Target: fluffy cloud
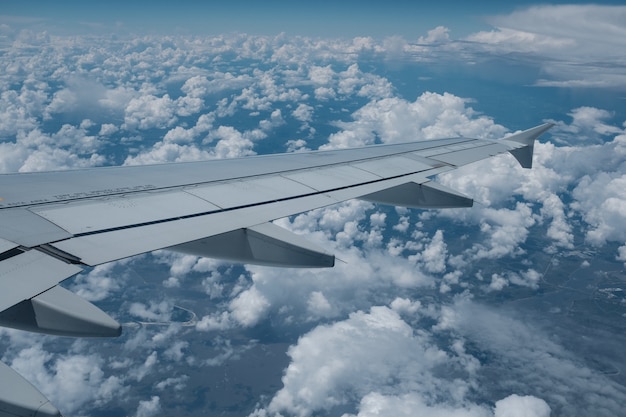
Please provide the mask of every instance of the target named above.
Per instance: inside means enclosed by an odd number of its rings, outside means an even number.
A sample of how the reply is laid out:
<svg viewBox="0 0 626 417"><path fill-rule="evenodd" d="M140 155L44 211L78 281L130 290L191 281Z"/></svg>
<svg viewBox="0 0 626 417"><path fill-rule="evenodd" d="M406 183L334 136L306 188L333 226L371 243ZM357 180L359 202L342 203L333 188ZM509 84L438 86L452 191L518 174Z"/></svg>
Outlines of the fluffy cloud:
<svg viewBox="0 0 626 417"><path fill-rule="evenodd" d="M150 400L146 401L140 401L136 412L135 417L151 417L157 415L161 411L160 398L159 396L152 396Z"/></svg>
<svg viewBox="0 0 626 417"><path fill-rule="evenodd" d="M363 397L359 405L359 411L356 416L344 414L344 417L374 417L384 415L391 415L401 417L409 417L419 415L426 415L436 417L490 417L491 414L486 407L472 404L462 407L455 407L444 404L429 404L428 400L414 393L399 395L385 395L374 392Z"/></svg>
<svg viewBox="0 0 626 417"><path fill-rule="evenodd" d="M232 316L236 321L245 326L252 326L258 322L268 310L269 303L263 295L259 292L257 288L253 287L252 288L241 293L230 303L230 307L232 314Z"/></svg>
<svg viewBox="0 0 626 417"><path fill-rule="evenodd" d="M116 263L109 263L96 267L87 274L79 274L72 283L71 290L83 298L89 301L101 301L112 295L112 293L120 290L125 280L122 273L116 273L115 269ZM123 261L121 264L125 264Z"/></svg>
<svg viewBox="0 0 626 417"><path fill-rule="evenodd" d="M233 74L229 72L224 72L216 71L211 73L210 80L207 76L197 75L187 79L181 89L186 94L190 97L203 98L224 90L237 90L245 87L251 84L255 79L246 74Z"/></svg>
<svg viewBox="0 0 626 417"><path fill-rule="evenodd" d="M375 143L378 140L384 143L404 142L416 140L461 136L470 137L486 137L491 138L504 136L505 128L496 124L490 118L477 115L472 108L466 106L466 100L448 93L441 94L431 93L423 93L413 103L397 97L373 100L353 113L351 122L337 122L337 126L341 128L340 132L331 135L328 144L320 148L324 149L343 148L361 146Z"/></svg>
<svg viewBox="0 0 626 417"><path fill-rule="evenodd" d="M297 119L303 122L310 122L312 119L313 112L314 108L310 106L302 103L298 105L298 106L293 112L293 116Z"/></svg>
<svg viewBox="0 0 626 417"><path fill-rule="evenodd" d="M105 366L101 357L97 355L74 354L70 353L53 357L53 355L45 351L39 343L34 346L22 349L10 363L11 367L39 387L42 392L58 404L63 404L65 411L71 413L76 412L89 403L97 405L105 403L125 392L127 388L119 377L113 376L106 377L103 370Z"/></svg>
<svg viewBox="0 0 626 417"><path fill-rule="evenodd" d="M551 412L550 408L546 402L535 397L529 396L520 396L514 394L506 398L496 402L494 414L494 417L549 417Z"/></svg>
<svg viewBox="0 0 626 417"><path fill-rule="evenodd" d="M586 239L594 245L599 246L605 244L607 240L622 242L626 241L626 195L626 172L614 173L600 173L594 178L585 176L574 190L573 195L577 201L572 205L583 213L583 217L590 227L586 234Z"/></svg>
<svg viewBox="0 0 626 417"><path fill-rule="evenodd" d="M443 389L450 397L452 402L461 400L456 392L449 392L459 387L441 385L432 374L432 369L450 359L446 354L435 347L427 337L416 333L393 311L385 307L373 307L369 313L355 312L346 320L327 326L319 326L301 338L288 352L292 362L286 370L283 379L284 386L269 403L268 410L272 413L288 413L301 416L308 416L320 410L330 411L335 407L350 403L354 397L361 398L375 390L386 392L392 391L410 392L414 390L424 396L433 395L437 389Z"/></svg>
<svg viewBox="0 0 626 417"><path fill-rule="evenodd" d="M131 100L128 104L125 110L125 128L130 130L137 129L144 130L152 128L163 128L171 126L176 120L175 114L176 112L175 103L167 94L162 97L157 97L150 95L145 95Z"/></svg>
<svg viewBox="0 0 626 417"><path fill-rule="evenodd" d="M140 302L132 303L129 308L130 314L144 321L163 322L169 322L171 319L171 314L172 306L166 301L158 302L150 301L148 305Z"/></svg>

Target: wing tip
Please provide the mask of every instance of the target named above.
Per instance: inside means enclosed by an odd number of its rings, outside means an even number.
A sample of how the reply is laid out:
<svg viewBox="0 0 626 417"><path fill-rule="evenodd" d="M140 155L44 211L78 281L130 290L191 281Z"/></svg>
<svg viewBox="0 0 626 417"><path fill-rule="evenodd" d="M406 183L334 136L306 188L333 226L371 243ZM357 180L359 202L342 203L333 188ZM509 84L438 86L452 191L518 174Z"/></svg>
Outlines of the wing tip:
<svg viewBox="0 0 626 417"><path fill-rule="evenodd" d="M550 122L549 123L545 123L512 135L504 138L507 141L516 142L528 146L534 144L534 141L542 134L551 128L556 124Z"/></svg>

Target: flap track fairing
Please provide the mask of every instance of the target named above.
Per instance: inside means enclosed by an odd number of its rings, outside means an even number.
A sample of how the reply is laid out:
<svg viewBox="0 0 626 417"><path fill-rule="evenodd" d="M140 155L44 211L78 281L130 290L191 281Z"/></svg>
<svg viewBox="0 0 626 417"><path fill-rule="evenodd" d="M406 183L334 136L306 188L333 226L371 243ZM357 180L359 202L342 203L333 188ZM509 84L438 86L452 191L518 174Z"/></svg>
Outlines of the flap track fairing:
<svg viewBox="0 0 626 417"><path fill-rule="evenodd" d="M386 189L360 197L360 199L371 202L413 208L433 209L446 208L470 207L474 204L472 199L442 185L431 181L423 183L410 182Z"/></svg>
<svg viewBox="0 0 626 417"><path fill-rule="evenodd" d="M271 223L267 223L259 225L236 230L167 248L174 251L200 256L222 259L238 262L270 266L291 267L334 267L335 256L327 252L297 235Z"/></svg>
<svg viewBox="0 0 626 417"><path fill-rule="evenodd" d="M97 307L73 293L59 286L56 286L29 300L23 301L0 313L0 325L27 331L55 335L77 337L118 337L121 333L121 325Z"/></svg>

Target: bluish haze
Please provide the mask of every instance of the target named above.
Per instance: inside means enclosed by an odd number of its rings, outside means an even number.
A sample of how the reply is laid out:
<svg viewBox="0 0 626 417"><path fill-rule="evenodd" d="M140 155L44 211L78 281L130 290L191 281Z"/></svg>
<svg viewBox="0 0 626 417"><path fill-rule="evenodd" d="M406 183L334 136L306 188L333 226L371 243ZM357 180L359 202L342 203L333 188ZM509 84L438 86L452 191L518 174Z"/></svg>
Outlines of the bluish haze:
<svg viewBox="0 0 626 417"><path fill-rule="evenodd" d="M441 25L451 28L456 36L465 36L472 32L489 28L489 18L538 4L534 1L509 3L493 1L485 2L472 2L448 0L435 2L387 1L281 1L277 0L257 2L245 0L199 2L187 0L173 2L121 1L98 2L66 1L61 4L47 1L21 1L5 0L0 7L0 15L15 25L24 24L57 33L92 33L213 34L240 32L258 35L275 35L282 32L292 35L335 37L371 36L378 37L401 35L410 39L419 37L428 29ZM585 4L578 1L558 1L550 4ZM621 1L607 1L602 4L620 5Z"/></svg>
<svg viewBox="0 0 626 417"><path fill-rule="evenodd" d="M186 161L460 136L496 138L549 121L556 126L536 144L533 170L522 170L509 155L481 162L436 178L441 183L475 198L473 209L414 211L355 201L275 221L335 253L341 262L329 270L297 270L245 266L161 251L97 267L64 284L126 324L122 338L111 341L71 340L0 329L1 359L34 383L67 416L345 416L612 416L620 415L626 402L626 364L623 354L626 307L626 72L626 7L617 5L496 3L439 2L426 8L411 3L299 2L229 3L229 7L191 2L89 5L0 2L0 172L11 172Z"/></svg>

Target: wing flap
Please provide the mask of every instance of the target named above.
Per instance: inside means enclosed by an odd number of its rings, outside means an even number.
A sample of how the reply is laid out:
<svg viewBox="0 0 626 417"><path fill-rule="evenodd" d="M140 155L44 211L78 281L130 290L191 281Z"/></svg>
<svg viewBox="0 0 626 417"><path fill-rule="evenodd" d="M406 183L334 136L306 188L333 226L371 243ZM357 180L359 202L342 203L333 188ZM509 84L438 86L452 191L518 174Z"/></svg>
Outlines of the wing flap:
<svg viewBox="0 0 626 417"><path fill-rule="evenodd" d="M9 251L19 246L19 245L13 242L0 238L0 259L3 258L4 254Z"/></svg>
<svg viewBox="0 0 626 417"><path fill-rule="evenodd" d="M13 242L26 247L32 247L52 241L64 239L73 236L69 232L28 210L23 208L2 210L0 217L0 234L3 239Z"/></svg>

